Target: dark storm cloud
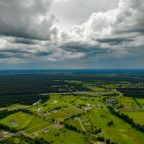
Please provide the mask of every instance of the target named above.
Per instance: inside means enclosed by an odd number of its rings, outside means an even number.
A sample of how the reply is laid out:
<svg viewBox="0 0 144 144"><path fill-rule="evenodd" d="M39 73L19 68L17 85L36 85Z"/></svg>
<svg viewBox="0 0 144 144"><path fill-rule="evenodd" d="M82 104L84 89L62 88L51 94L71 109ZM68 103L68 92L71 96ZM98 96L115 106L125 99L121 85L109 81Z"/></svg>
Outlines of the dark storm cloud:
<svg viewBox="0 0 144 144"><path fill-rule="evenodd" d="M131 63L137 64L140 59L144 60L144 19L144 5L143 0L120 0L118 9L116 9L104 12L93 13L88 20L84 23L80 25L74 25L69 31L64 28L59 27L57 22L55 16L51 15L49 11L51 6L52 0L0 0L0 64L3 63L28 63L26 64L32 63L36 65L41 64L46 65L55 62L59 62L58 66L62 61L62 64L74 62L82 61L89 65L103 65L103 61L113 64L116 59L121 60L121 64L125 63L129 64L127 59L131 59ZM96 64L99 62L101 64Z"/></svg>
<svg viewBox="0 0 144 144"><path fill-rule="evenodd" d="M38 41L30 39L22 38L16 38L11 42L17 43L29 45L34 45L38 44Z"/></svg>
<svg viewBox="0 0 144 144"><path fill-rule="evenodd" d="M52 54L53 53L48 51L44 51L42 52L38 52L34 55L36 56L40 56L43 57L44 56L48 56Z"/></svg>
<svg viewBox="0 0 144 144"><path fill-rule="evenodd" d="M121 0L120 7L120 11L118 15L117 16L116 23L114 25L114 29L113 29L115 33L140 33L140 34L144 33L144 15L143 17L144 11L144 4L143 0Z"/></svg>
<svg viewBox="0 0 144 144"><path fill-rule="evenodd" d="M115 38L117 37L109 38L111 37L107 38L97 39L98 42L103 43L107 43L111 45L119 45L125 42L130 42L134 41L130 38L131 39L127 38Z"/></svg>
<svg viewBox="0 0 144 144"><path fill-rule="evenodd" d="M36 56L35 57L39 56L38 57L40 56L41 57L47 56L53 53L51 52L53 51L46 49L48 50L39 50L31 51L31 49L27 48L28 49L24 48L19 49L15 48L10 48L12 49L9 48L5 49L1 49L0 52L0 58L4 57L3 58L13 57L24 58L24 57L27 58L30 56L32 57Z"/></svg>
<svg viewBox="0 0 144 144"><path fill-rule="evenodd" d="M6 50L0 50L0 58L7 58L12 57L23 58L26 56L24 55L28 55L31 53L29 52L24 50L14 49L8 49Z"/></svg>
<svg viewBox="0 0 144 144"><path fill-rule="evenodd" d="M54 16L50 15L49 10L52 0L0 0L0 34L3 35L18 37L21 37L33 39L47 39L47 40L51 39L51 33L54 34L52 29L51 28L53 25L53 23L55 20Z"/></svg>
<svg viewBox="0 0 144 144"><path fill-rule="evenodd" d="M102 55L101 54L103 55L109 53L113 52L111 51L113 50L108 48L110 47L103 47L100 45L96 43L91 44L82 42L68 42L70 43L66 43L61 46L61 48L67 51L75 52L75 53L79 52L81 53L85 53L85 57L94 57L98 55Z"/></svg>

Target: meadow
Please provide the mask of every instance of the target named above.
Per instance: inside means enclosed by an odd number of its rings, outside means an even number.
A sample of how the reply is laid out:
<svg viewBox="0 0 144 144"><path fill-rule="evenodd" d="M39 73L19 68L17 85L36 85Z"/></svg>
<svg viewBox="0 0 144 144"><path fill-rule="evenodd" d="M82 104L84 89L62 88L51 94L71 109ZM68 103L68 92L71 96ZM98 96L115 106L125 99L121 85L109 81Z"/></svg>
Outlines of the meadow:
<svg viewBox="0 0 144 144"><path fill-rule="evenodd" d="M118 76L112 75L105 76L99 75L99 77L96 75L94 80L94 75L88 80L86 75L86 79L83 80L84 74L83 76L77 75L73 75L71 79L67 76L62 76L59 78L48 78L49 84L46 86L53 89L52 90L39 92L35 89L38 93L36 94L38 99L32 99L27 103L19 101L12 104L8 103L4 106L0 106L0 144L70 144L98 144L96 143L105 144L143 144L144 140L144 101L143 97L139 96L138 97L127 95L117 90L121 87L128 87L131 85L136 85L135 82L143 81L139 79L136 81L131 77L123 79L123 75ZM118 81L116 86L116 76ZM54 83L50 84L51 79ZM32 79L36 79L33 76ZM38 90L42 90L41 88ZM20 91L22 92L22 88Z"/></svg>

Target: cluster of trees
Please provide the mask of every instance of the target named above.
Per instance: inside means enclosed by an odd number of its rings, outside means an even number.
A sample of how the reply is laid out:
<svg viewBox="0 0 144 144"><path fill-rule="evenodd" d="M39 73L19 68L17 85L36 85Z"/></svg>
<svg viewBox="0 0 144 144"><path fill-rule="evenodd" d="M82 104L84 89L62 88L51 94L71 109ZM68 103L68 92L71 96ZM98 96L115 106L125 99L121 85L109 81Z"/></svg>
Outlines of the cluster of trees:
<svg viewBox="0 0 144 144"><path fill-rule="evenodd" d="M10 95L25 94L35 94L51 92L59 92L60 89L63 89L64 91L68 91L69 87L68 88L68 83L64 80L65 78L57 80L56 81L56 76L46 75L42 74L36 75L32 74L34 75L26 74L28 75L22 74L18 74L20 75L6 75L0 76L0 86L1 84L0 90L2 95L7 95L12 94ZM58 74L57 76L59 76Z"/></svg>
<svg viewBox="0 0 144 144"><path fill-rule="evenodd" d="M9 131L13 133L17 133L18 131L18 130L12 127L8 127L8 126L1 123L0 124L0 130L4 130Z"/></svg>
<svg viewBox="0 0 144 144"><path fill-rule="evenodd" d="M98 134L102 132L101 128L97 129L94 129L89 132L93 134ZM92 129L92 128L91 127L91 129Z"/></svg>
<svg viewBox="0 0 144 144"><path fill-rule="evenodd" d="M97 136L97 141L104 142L107 144L118 144L114 142L109 139L105 139L103 136L99 136L98 138Z"/></svg>
<svg viewBox="0 0 144 144"><path fill-rule="evenodd" d="M73 131L80 133L87 134L98 134L102 132L101 128L97 129L95 127L95 130L92 126L91 129L92 130L85 132L87 131L84 131L80 129L79 128L67 123L64 123L65 127L66 128Z"/></svg>
<svg viewBox="0 0 144 144"><path fill-rule="evenodd" d="M20 110L7 111L9 110L2 110L4 111L0 111L0 119L2 119L7 116L11 114L13 114L19 111Z"/></svg>
<svg viewBox="0 0 144 144"><path fill-rule="evenodd" d="M9 138L5 140L2 140L0 143L9 144L15 144L15 142L13 142L13 138L14 140L15 138L19 140L19 143L24 144L22 143L31 144L51 144L51 142L48 142L46 141L42 138L37 138L33 139L24 135L20 134L16 135L18 136L14 136L11 138Z"/></svg>
<svg viewBox="0 0 144 144"><path fill-rule="evenodd" d="M33 112L27 109L23 109L19 110L25 113L32 114L30 115L35 115L36 117L36 113Z"/></svg>
<svg viewBox="0 0 144 144"><path fill-rule="evenodd" d="M122 92L125 96L131 97L144 98L144 88L118 88L118 91Z"/></svg>
<svg viewBox="0 0 144 144"><path fill-rule="evenodd" d="M109 121L107 125L110 126L111 126L115 123L113 121Z"/></svg>
<svg viewBox="0 0 144 144"><path fill-rule="evenodd" d="M86 134L86 132L81 130L78 128L72 125L65 123L64 126L65 124L65 128L66 128L73 131L80 133Z"/></svg>
<svg viewBox="0 0 144 144"><path fill-rule="evenodd" d="M41 99L43 102L47 100L49 97L48 95L31 94L13 94L15 95L11 94L5 94L7 95L3 94L0 94L0 104L1 108L3 106L8 106L15 103L19 103L27 105L31 105L35 102Z"/></svg>
<svg viewBox="0 0 144 144"><path fill-rule="evenodd" d="M42 138L37 138L35 139L33 144L50 144L50 143L46 141Z"/></svg>

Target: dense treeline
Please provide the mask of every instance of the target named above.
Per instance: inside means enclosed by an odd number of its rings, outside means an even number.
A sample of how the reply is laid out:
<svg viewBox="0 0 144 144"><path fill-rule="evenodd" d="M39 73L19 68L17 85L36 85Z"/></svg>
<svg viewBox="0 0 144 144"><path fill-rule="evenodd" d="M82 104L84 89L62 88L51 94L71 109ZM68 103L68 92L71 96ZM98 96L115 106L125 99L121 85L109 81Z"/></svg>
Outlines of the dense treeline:
<svg viewBox="0 0 144 144"><path fill-rule="evenodd" d="M4 75L0 75L0 95L5 95L14 94L12 95L19 94L29 94L38 93L53 92L57 92L74 91L82 87L71 85L64 80L73 80L80 81L91 82L95 80L100 81L104 84L104 83L108 84L108 82L115 84L116 83L119 81L137 82L141 82L144 81L144 80L135 78L130 75L106 75L93 75L85 74L81 75L71 74L16 74L14 75L10 74L6 74Z"/></svg>
<svg viewBox="0 0 144 144"><path fill-rule="evenodd" d="M109 139L105 139L103 136L99 136L95 139L97 139L97 141L107 144L118 144L114 142Z"/></svg>
<svg viewBox="0 0 144 144"><path fill-rule="evenodd" d="M23 135L19 133L20 134L18 134L15 136L14 136L11 138L4 140L0 141L0 144L14 144L16 143L12 140L16 138L18 141L19 139L19 143L24 144L22 143L27 144L50 144L50 143L46 141L42 138L37 138L33 139L24 135Z"/></svg>
<svg viewBox="0 0 144 144"><path fill-rule="evenodd" d="M35 94L51 92L62 92L69 91L69 87L68 87L66 82L63 81L65 80L60 80L58 81L54 80L50 80L49 77L48 77L33 75L29 76L31 75L26 76L24 75L9 75L7 76L0 76L0 95L10 95L27 94Z"/></svg>
<svg viewBox="0 0 144 144"><path fill-rule="evenodd" d="M65 129L66 128L73 131L81 133L85 133L86 132L82 131L78 128L72 125L70 125L66 123L63 125L65 125Z"/></svg>
<svg viewBox="0 0 144 144"><path fill-rule="evenodd" d="M19 131L17 129L12 127L8 127L8 126L1 123L0 124L0 130L5 130L13 133L17 133Z"/></svg>
<svg viewBox="0 0 144 144"><path fill-rule="evenodd" d="M16 103L28 104L32 104L40 99L44 100L47 99L47 95L38 95L42 93L65 92L71 92L87 90L87 88L83 87L82 83L76 83L74 84L66 81L70 80L80 81L88 83L93 83L94 86L101 86L109 84L115 85L119 82L128 81L126 82L135 83L144 82L144 80L142 79L138 79L135 75L135 77L130 76L132 75L113 75L107 74L109 75L97 74L70 74L55 73L51 74L0 74L0 107L5 106ZM125 90L126 95L130 96L137 95L143 96L144 92L143 90L139 91L138 90L134 91L132 91L128 90L129 94Z"/></svg>
<svg viewBox="0 0 144 144"><path fill-rule="evenodd" d="M126 96L128 96L133 97L131 96L139 98L144 98L144 88L118 88L117 90L121 92Z"/></svg>
<svg viewBox="0 0 144 144"><path fill-rule="evenodd" d="M46 95L38 95L42 93L61 92L70 92L78 90L80 90L72 85L69 85L68 83L64 81L65 78L63 77L62 79L56 80L54 76L48 75L26 75L22 74L24 75L0 75L0 107L2 106L6 106L11 104L18 103L27 104L31 104L41 99L46 101L47 97ZM58 76L57 74L56 78Z"/></svg>
<svg viewBox="0 0 144 144"><path fill-rule="evenodd" d="M19 111L20 110L7 111L9 110L2 110L4 111L0 111L0 119L2 119L7 116L11 114L13 114Z"/></svg>
<svg viewBox="0 0 144 144"><path fill-rule="evenodd" d="M50 97L47 95L32 94L24 94L16 95L12 95L8 94L10 95L0 95L0 107L5 106L7 106L11 104L18 103L29 105L33 104L33 103L38 101L41 100L44 102L45 101Z"/></svg>

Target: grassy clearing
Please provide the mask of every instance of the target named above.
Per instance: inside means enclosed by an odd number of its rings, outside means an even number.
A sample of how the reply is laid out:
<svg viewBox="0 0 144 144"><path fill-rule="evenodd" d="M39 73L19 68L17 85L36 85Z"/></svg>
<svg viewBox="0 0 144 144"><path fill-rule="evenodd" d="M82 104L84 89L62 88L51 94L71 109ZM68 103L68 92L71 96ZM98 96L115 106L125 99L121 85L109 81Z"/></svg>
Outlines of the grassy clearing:
<svg viewBox="0 0 144 144"><path fill-rule="evenodd" d="M92 105L100 105L105 106L102 102L102 98L103 98L102 96L98 96L96 95L92 97L89 97L92 95L83 95L81 96L67 95L53 94L48 101L43 104L39 104L28 109L31 110L29 111L43 113L60 107L63 108L69 108L68 112L64 112L67 113L72 113L72 110L75 114L76 111L74 111L73 107L81 105L91 104Z"/></svg>
<svg viewBox="0 0 144 144"><path fill-rule="evenodd" d="M45 133L43 133L39 136L41 137L45 140L49 142L52 142L54 144L90 144L89 140L88 142L88 137L82 134L72 131L65 129L66 128L60 129L53 128L49 129L49 132Z"/></svg>
<svg viewBox="0 0 144 144"><path fill-rule="evenodd" d="M105 140L109 139L114 142L118 142L120 144L143 144L144 139L144 135L140 132L134 129L128 124L114 115L110 113L106 106L106 103L103 102L103 98L107 96L103 96L94 94L83 93L85 94L51 94L49 99L43 103L39 103L27 109L35 114L34 115L23 112L19 112L10 115L1 120L0 122L10 127L13 127L20 131L22 131L30 136L34 138L37 137L42 138L48 142L56 144L88 144L92 141L97 142L96 138L100 136L104 137ZM121 96L113 97L113 99L117 101L118 105L121 105L120 111L126 114L131 118L137 123L144 124L143 118L144 116L142 111L141 113L139 104L143 106L143 102L139 99L134 100L133 98ZM72 126L78 130L67 127L68 129L64 128L64 125ZM40 116L34 116L38 114ZM48 121L51 120L51 122ZM85 134L82 133L85 132Z"/></svg>
<svg viewBox="0 0 144 144"><path fill-rule="evenodd" d="M123 113L127 115L134 120L134 122L139 124L144 125L144 111L138 111L134 112L125 112Z"/></svg>
<svg viewBox="0 0 144 144"><path fill-rule="evenodd" d="M16 136L9 138L3 141L0 141L0 144L33 144L34 142L34 141L28 138L21 136Z"/></svg>
<svg viewBox="0 0 144 144"><path fill-rule="evenodd" d="M90 118L92 123L98 125L96 126L101 127L103 134L105 138L108 138L116 142L119 142L121 144L137 144L135 143L143 144L144 139L144 135L141 133L135 130L129 125L122 120L121 120L115 116L111 114L108 110L100 109L93 109L90 114ZM111 121L113 121L113 124L110 126L107 124Z"/></svg>
<svg viewBox="0 0 144 144"><path fill-rule="evenodd" d="M0 123L1 123L10 127L16 128L18 130L25 130L25 132L30 133L32 133L40 129L46 128L45 127L50 125L50 123L43 119L29 114L23 112L19 112L8 116L0 121Z"/></svg>
<svg viewBox="0 0 144 144"><path fill-rule="evenodd" d="M130 97L121 96L117 97L117 99L122 108L126 110L126 109L129 110L135 110L140 109L140 108L139 104L137 104L140 103L141 103L142 106L144 106L144 100L143 99L139 100L141 99L136 99L136 101L134 98ZM139 102L137 103L138 102L136 102L137 101Z"/></svg>

